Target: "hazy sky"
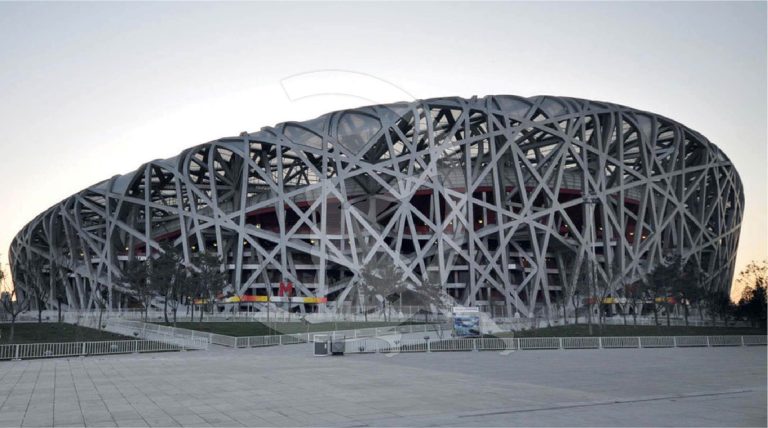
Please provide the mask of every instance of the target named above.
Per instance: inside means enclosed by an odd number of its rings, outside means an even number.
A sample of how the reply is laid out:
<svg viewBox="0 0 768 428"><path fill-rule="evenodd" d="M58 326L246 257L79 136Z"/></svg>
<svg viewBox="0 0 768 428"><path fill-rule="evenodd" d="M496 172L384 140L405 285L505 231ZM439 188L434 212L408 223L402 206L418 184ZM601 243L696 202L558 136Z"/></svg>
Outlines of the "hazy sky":
<svg viewBox="0 0 768 428"><path fill-rule="evenodd" d="M766 59L766 3L653 3L286 3L101 3L0 3L0 202L0 250L5 268L9 243L18 230L43 210L79 190L117 174L129 172L148 160L173 156L192 145L289 120L306 120L335 109L416 98L497 94L573 96L618 103L668 116L702 133L725 151L740 172L747 198L737 269L751 260L768 258Z"/></svg>

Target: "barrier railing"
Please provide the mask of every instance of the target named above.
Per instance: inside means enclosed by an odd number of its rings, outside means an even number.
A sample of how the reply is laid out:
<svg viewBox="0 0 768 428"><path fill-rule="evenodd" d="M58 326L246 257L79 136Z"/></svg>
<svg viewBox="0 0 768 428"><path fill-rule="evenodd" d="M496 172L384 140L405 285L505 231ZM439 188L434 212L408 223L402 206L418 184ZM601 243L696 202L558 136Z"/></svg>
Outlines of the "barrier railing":
<svg viewBox="0 0 768 428"><path fill-rule="evenodd" d="M596 349L601 347L600 338L598 337L565 337L561 339L561 344L560 348L565 349Z"/></svg>
<svg viewBox="0 0 768 428"><path fill-rule="evenodd" d="M708 347L708 336L677 336L675 345L678 347Z"/></svg>
<svg viewBox="0 0 768 428"><path fill-rule="evenodd" d="M424 325L407 325L383 327L343 330L301 333L265 336L252 336L236 337L234 343L233 347L252 347L282 345L295 344L313 342L316 335L327 335L352 339L384 336L391 335L403 335L435 332L440 333L451 330L451 326L438 324L426 324Z"/></svg>
<svg viewBox="0 0 768 428"><path fill-rule="evenodd" d="M757 346L761 345L765 346L768 342L768 338L764 335L751 335L747 336L742 336L742 344L745 346Z"/></svg>
<svg viewBox="0 0 768 428"><path fill-rule="evenodd" d="M211 339L204 334L193 335L179 334L171 330L163 329L164 326L157 326L135 321L131 321L111 319L106 324L105 330L115 333L147 340L157 341L180 346L191 349L207 350Z"/></svg>
<svg viewBox="0 0 768 428"><path fill-rule="evenodd" d="M179 351L198 348L188 347L183 345L149 340L118 340L116 341L100 341L57 343L6 344L0 346L0 360L13 360L39 358L69 357L78 356L120 354L154 352Z"/></svg>
<svg viewBox="0 0 768 428"><path fill-rule="evenodd" d="M294 322L299 323L311 319L312 322L355 321L394 321L441 322L449 320L443 312L424 312L428 308L417 306L403 306L401 313L398 308L385 315L379 310L365 315L346 308L337 312L301 314L288 312L278 309L271 312L263 311L250 312L246 311L204 313L203 322L242 322L246 321L261 322ZM506 330L517 330L586 323L586 315L580 315L577 322L572 314L565 320L561 317L547 318L542 316L532 317L523 317L501 316L497 313L492 318L496 324ZM672 326L686 326L749 327L749 323L742 320L725 320L719 319L713 321L707 314L701 319L697 312L692 312L687 324L681 314L673 314L669 321ZM651 315L641 315L635 320L632 315L627 315L626 322L620 313L603 319L603 325L652 325L667 326L666 316L660 315L657 322ZM103 320L118 318L129 320L144 321L144 313L142 309L119 309L105 310L101 315ZM98 308L89 310L63 311L62 315L84 318L90 317L99 319L100 314ZM17 322L37 322L37 312L32 310L20 314ZM163 312L153 309L147 313L149 322L158 322L165 319ZM59 314L54 310L45 310L42 317L44 322L56 322ZM177 314L177 321L192 321L190 312L181 309ZM196 309L194 321L199 321L199 313ZM4 320L0 313L0 323ZM173 317L169 311L168 318Z"/></svg>
<svg viewBox="0 0 768 428"><path fill-rule="evenodd" d="M666 336L650 336L646 337L640 337L640 341L641 347L645 348L664 347L675 347L675 341L674 337Z"/></svg>
<svg viewBox="0 0 768 428"><path fill-rule="evenodd" d="M640 337L601 337L601 344L602 348L640 348Z"/></svg>
<svg viewBox="0 0 768 428"><path fill-rule="evenodd" d="M293 322L297 323L309 321L314 323L339 321L354 322L399 322L403 321L422 322L432 322L447 321L445 314L438 312L427 312L421 307L404 308L402 312L383 313L379 310L368 314L344 312L312 313L303 314L297 313L289 313L283 310L263 311L252 311L203 313L202 322ZM113 318L119 318L127 320L157 322L165 320L165 315L162 311L150 310L145 314L143 310L129 309L106 311L100 314L100 310L91 310L67 311L63 313L82 318L89 317L106 319ZM200 313L196 310L193 317L191 311L179 310L176 318L178 322L200 322ZM57 311L44 311L42 320L50 322L56 321L58 316ZM31 321L37 321L37 311L25 313L19 317ZM172 313L168 312L168 320L172 319Z"/></svg>
<svg viewBox="0 0 768 428"><path fill-rule="evenodd" d="M497 317L493 319L500 328L511 331L516 331L567 325L586 325L587 321L586 316L581 316L577 324L575 317L569 317L566 322L561 318L548 319L539 317L535 318L521 318ZM679 327L685 326L692 327L750 327L749 322L733 320L726 322L721 320L717 320L713 323L710 319L689 319L687 325L684 319L680 318L672 318L669 325ZM640 317L635 321L631 316L627 316L627 322L625 323L623 317L618 315L603 319L603 325L651 326L667 327L667 321L665 317L659 317L658 323L653 317L644 316ZM594 321L596 325L598 321Z"/></svg>
<svg viewBox="0 0 768 428"><path fill-rule="evenodd" d="M342 330L259 336L242 336L238 337L149 323L112 318L108 320L105 324L107 330L120 334L148 339L166 341L177 343L184 340L192 341L183 343L187 346L200 346L196 349L208 349L208 343L235 348L270 346L295 344L312 342L315 335L321 334L349 338L373 337L396 334L411 334L449 331L452 326L439 324L411 325L406 325L346 330Z"/></svg>
<svg viewBox="0 0 768 428"><path fill-rule="evenodd" d="M345 353L445 352L452 351L466 351L543 350L634 348L688 347L693 346L715 347L722 346L766 346L766 336L657 336L635 337L546 337L524 338L472 338L426 339L403 338L395 335L388 337L349 339L345 341Z"/></svg>

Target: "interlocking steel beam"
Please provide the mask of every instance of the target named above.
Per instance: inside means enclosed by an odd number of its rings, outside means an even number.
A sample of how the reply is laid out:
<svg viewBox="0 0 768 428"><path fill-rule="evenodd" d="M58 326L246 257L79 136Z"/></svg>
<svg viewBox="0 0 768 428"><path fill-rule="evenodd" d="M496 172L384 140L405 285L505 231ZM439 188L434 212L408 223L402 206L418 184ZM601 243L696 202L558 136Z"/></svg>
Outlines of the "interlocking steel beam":
<svg viewBox="0 0 768 428"><path fill-rule="evenodd" d="M744 202L741 180L728 158L702 135L666 117L610 103L559 97L488 96L480 99L444 98L366 107L330 113L307 122L290 122L193 147L173 158L148 162L134 172L100 182L58 203L27 224L13 240L9 255L15 284L24 294L29 282L22 269L33 258L55 261L66 269L68 308L93 308L96 286L109 290L111 308L125 305L132 291L119 279L125 260L159 251L160 243L168 240L181 249L186 261L197 251L216 251L225 261L233 293L271 295L281 280L292 281L299 296L328 297L330 304L319 311L339 310L360 278L361 267L382 259L399 268L410 287L419 287L428 275L456 302L466 305L501 304L507 314L517 312L529 316L554 304L551 299L576 286L585 260L596 257L598 278L615 284L639 279L671 253L696 262L704 272L702 287L728 291L732 279ZM587 194L596 198L593 210L584 210Z"/></svg>

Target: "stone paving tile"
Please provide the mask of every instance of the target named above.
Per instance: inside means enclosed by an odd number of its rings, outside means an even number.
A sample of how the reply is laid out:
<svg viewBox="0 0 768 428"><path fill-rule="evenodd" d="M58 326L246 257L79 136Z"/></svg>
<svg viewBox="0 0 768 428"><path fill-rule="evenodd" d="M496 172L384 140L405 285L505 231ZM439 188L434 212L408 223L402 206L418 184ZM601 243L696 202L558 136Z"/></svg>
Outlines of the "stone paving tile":
<svg viewBox="0 0 768 428"><path fill-rule="evenodd" d="M146 424L151 427L178 427L183 426L169 417L164 418L145 418Z"/></svg>
<svg viewBox="0 0 768 428"><path fill-rule="evenodd" d="M82 415L73 415L71 416L54 416L53 421L54 425L76 424L83 425L86 423Z"/></svg>
<svg viewBox="0 0 768 428"><path fill-rule="evenodd" d="M22 424L21 423L24 417L24 412L0 412L0 426L10 426Z"/></svg>
<svg viewBox="0 0 768 428"><path fill-rule="evenodd" d="M766 368L765 348L519 352L513 353L451 353L347 356L340 358L312 358L310 347L301 345L260 349L137 355L0 363L0 426L40 425L139 426L393 426L578 425L582 426L631 425L765 425ZM740 396L732 391L738 389L745 390Z"/></svg>
<svg viewBox="0 0 768 428"><path fill-rule="evenodd" d="M113 419L117 420L120 419L140 419L141 415L134 409L130 408L131 409L119 410L111 410L110 413Z"/></svg>
<svg viewBox="0 0 768 428"><path fill-rule="evenodd" d="M29 418L25 418L22 423L23 426L53 426L53 417L31 417Z"/></svg>
<svg viewBox="0 0 768 428"><path fill-rule="evenodd" d="M117 418L116 423L118 427L148 427L147 423L142 419L118 419Z"/></svg>
<svg viewBox="0 0 768 428"><path fill-rule="evenodd" d="M205 422L213 425L228 426L237 426L242 425L236 421L232 418L223 413L217 413L213 412L208 414L199 415Z"/></svg>

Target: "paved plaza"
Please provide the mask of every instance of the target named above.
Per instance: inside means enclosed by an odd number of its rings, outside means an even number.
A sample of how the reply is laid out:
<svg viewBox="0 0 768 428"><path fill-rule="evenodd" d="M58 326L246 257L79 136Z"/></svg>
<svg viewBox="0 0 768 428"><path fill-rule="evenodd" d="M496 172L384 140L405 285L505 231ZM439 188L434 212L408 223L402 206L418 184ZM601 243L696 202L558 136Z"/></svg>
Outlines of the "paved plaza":
<svg viewBox="0 0 768 428"><path fill-rule="evenodd" d="M220 349L193 352L0 362L0 426L436 426L766 426L766 347L661 349L424 353L387 356L382 354L312 357L308 344L258 349Z"/></svg>

